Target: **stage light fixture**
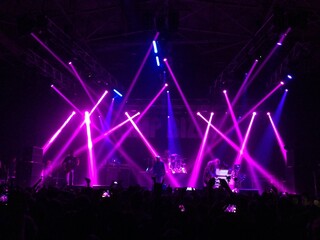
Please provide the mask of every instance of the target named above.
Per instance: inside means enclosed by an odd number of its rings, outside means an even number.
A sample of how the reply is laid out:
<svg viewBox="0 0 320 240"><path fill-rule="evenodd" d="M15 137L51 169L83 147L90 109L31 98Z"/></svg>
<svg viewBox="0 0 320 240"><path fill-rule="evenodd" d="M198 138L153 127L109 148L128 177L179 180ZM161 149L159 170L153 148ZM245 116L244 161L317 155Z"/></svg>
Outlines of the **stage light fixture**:
<svg viewBox="0 0 320 240"><path fill-rule="evenodd" d="M160 65L160 61L158 56L156 56L156 60L158 68Z"/></svg>
<svg viewBox="0 0 320 240"><path fill-rule="evenodd" d="M153 45L154 53L157 54L158 52L156 41L151 42L153 43Z"/></svg>
<svg viewBox="0 0 320 240"><path fill-rule="evenodd" d="M119 96L122 97L123 96L120 92L115 89L112 90Z"/></svg>
<svg viewBox="0 0 320 240"><path fill-rule="evenodd" d="M284 40L288 34L291 30L291 28L289 27L286 32L282 34L278 42L277 41L277 45L281 46Z"/></svg>

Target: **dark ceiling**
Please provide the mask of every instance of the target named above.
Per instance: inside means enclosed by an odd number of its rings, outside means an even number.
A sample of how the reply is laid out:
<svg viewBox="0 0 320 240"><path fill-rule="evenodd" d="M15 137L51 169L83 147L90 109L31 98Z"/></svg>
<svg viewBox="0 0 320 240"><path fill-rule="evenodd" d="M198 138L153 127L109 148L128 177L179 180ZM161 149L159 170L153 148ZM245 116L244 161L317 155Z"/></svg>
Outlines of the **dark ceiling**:
<svg viewBox="0 0 320 240"><path fill-rule="evenodd" d="M19 104L26 102L26 91L34 97L53 82L67 97L78 96L81 87L78 81L64 65L71 60L84 81L100 96L105 89L117 88L126 95L133 79L138 76L137 82L129 98L134 99L150 99L165 80L172 87L171 77L163 63L160 67L156 66L154 53L151 52L140 73L139 69L155 35L159 32L158 42L160 59L167 58L170 65L184 93L189 101L203 99L203 103L216 103L221 97L221 89L227 88L233 97L255 60L260 60L255 73L251 75L254 84L247 91L248 97L254 98L270 91L288 73L294 73L296 78L291 85L297 89L293 109L311 108L309 104L310 100L318 100L318 94L305 94L308 99L303 100L297 90L307 92L316 90L315 86L300 88L308 83L316 83L316 76L319 72L320 34L320 4L318 0L300 1L242 0L215 1L210 0L65 0L39 1L31 0L6 0L0 2L0 68L4 80L1 84L5 92L1 97L4 106L3 111L8 111L10 103L13 104L15 95L21 95ZM15 123L17 118L21 119L26 110L16 103L15 108L6 122ZM282 46L277 48L270 58L267 58L283 34L289 30ZM38 42L36 38L40 40L50 49L51 53Z"/></svg>
<svg viewBox="0 0 320 240"><path fill-rule="evenodd" d="M167 58L185 94L190 98L209 98L211 101L222 88L237 89L256 58L262 63L285 31L291 29L285 40L284 44L261 69L260 73L255 76L260 91L265 91L277 82L288 72L299 68L303 72L312 70L305 60L312 62L318 59L319 51L314 51L315 47L319 47L319 37L320 9L318 1L258 1L239 0L231 1L179 0L134 0L121 0L80 1L76 0L26 1L1 1L1 30L0 43L1 51L0 60L8 64L14 64L14 68L25 66L36 69L38 73L47 78L61 89L75 91L74 85L75 79L57 59L40 45L31 34L32 33L42 41L65 63L72 61L78 70L83 80L92 83L92 87L116 87L125 93L138 70L156 33L159 32L158 42L160 58ZM168 74L164 75L165 68L156 66L153 51L139 76L136 91L132 91L132 98L148 98L148 87L156 87L149 82L157 82L170 81Z"/></svg>

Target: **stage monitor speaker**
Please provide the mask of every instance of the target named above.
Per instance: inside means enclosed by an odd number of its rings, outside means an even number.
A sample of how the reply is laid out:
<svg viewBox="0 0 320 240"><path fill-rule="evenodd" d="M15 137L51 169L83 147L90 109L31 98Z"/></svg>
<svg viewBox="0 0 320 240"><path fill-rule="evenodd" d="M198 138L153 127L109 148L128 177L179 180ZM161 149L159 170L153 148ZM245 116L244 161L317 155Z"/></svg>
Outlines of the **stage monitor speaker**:
<svg viewBox="0 0 320 240"><path fill-rule="evenodd" d="M32 148L30 147L25 148L23 154L22 159L23 157L23 162L36 162L41 163L43 159L43 149L39 147L33 146Z"/></svg>
<svg viewBox="0 0 320 240"><path fill-rule="evenodd" d="M27 161L26 165L27 163L28 173L29 173L27 182L29 187L33 187L41 178L41 174L43 169L43 149L39 147L35 146L32 147L31 160L29 156L25 160Z"/></svg>
<svg viewBox="0 0 320 240"><path fill-rule="evenodd" d="M41 163L29 161L25 161L23 162L19 162L17 166L17 184L22 187L33 187L41 177L42 170L43 168L43 164Z"/></svg>
<svg viewBox="0 0 320 240"><path fill-rule="evenodd" d="M108 166L107 168L106 166L104 178L106 180L101 182L101 183L106 185L110 185L115 181L116 181L122 185L124 187L128 187L130 184L131 177L131 172L130 168L126 167L119 165L121 166Z"/></svg>
<svg viewBox="0 0 320 240"><path fill-rule="evenodd" d="M239 193L244 195L251 196L255 196L259 195L259 190L257 189L239 189Z"/></svg>
<svg viewBox="0 0 320 240"><path fill-rule="evenodd" d="M40 162L32 162L30 166L31 168L31 174L29 184L30 187L33 187L41 178L43 168L43 164Z"/></svg>

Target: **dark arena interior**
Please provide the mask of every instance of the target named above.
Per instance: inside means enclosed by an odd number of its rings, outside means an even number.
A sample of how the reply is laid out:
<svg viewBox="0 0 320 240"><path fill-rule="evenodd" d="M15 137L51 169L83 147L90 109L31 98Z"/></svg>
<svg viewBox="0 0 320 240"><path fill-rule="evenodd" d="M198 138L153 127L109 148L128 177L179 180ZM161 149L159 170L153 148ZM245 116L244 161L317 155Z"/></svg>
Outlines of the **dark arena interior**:
<svg viewBox="0 0 320 240"><path fill-rule="evenodd" d="M0 48L1 92L0 165L1 197L2 207L10 205L10 192L27 192L37 195L46 191L57 191L88 194L89 190L102 196L104 201L125 190L127 196L138 189L158 200L169 194L181 196L185 202L178 204L180 213L190 210L186 205L209 191L229 199L241 199L240 194L258 198L276 196L279 201L286 197L304 206L303 200L313 202L307 205L319 209L320 185L319 83L320 63L320 2L315 0L296 1L250 0L211 1L207 0L34 0L0 0ZM208 229L197 234L176 226L175 230L169 223L158 239L201 239L212 231ZM157 183L154 176L154 162L157 155L165 165L164 181ZM100 225L98 230L85 232L82 239L105 239ZM72 176L66 174L65 158L71 153L77 161L73 167ZM40 230L29 239L64 239L69 233L49 237ZM126 238L131 235L117 232L117 226L106 220L113 237ZM241 214L241 206L231 202L223 211ZM220 164L206 182L205 177L210 166L217 158ZM297 234L305 234L302 239L312 239L313 231L306 227ZM153 232L142 233L137 225L135 230L125 229L142 238ZM247 239L257 239L262 226L256 223L256 231ZM304 223L309 226L319 218L315 217ZM284 219L280 224L274 227L272 233L284 225ZM41 230L39 219L30 213ZM285 229L278 234L286 235ZM151 212L157 216L161 212Z"/></svg>

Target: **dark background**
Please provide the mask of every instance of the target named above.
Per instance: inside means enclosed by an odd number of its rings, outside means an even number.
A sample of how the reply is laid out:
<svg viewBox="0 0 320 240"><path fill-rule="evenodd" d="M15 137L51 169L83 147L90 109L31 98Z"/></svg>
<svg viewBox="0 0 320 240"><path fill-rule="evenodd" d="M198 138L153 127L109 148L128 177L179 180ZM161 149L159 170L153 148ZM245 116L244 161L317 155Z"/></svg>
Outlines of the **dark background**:
<svg viewBox="0 0 320 240"><path fill-rule="evenodd" d="M91 106L78 81L47 51L29 34L33 32L65 63L72 61L84 81L92 90L96 99L107 89L116 88L125 94L141 63L156 32L160 33L158 40L160 58L166 57L189 103L194 105L194 109L207 107L219 114L226 110L225 101L220 91L228 88L229 98L233 98L255 59L262 63L285 31L291 29L284 42L255 76L252 83L246 92L246 98L236 106L235 112L241 114L268 92L281 80L285 80L289 91L279 128L283 136L286 146L294 151L296 185L300 191L308 191L317 194L319 185L319 70L320 36L319 32L320 9L318 1L186 1L182 0L170 1L149 1L145 0L133 1L104 1L0 1L0 44L1 102L0 155L4 162L8 162L14 157L20 159L34 146L42 146L53 133L72 109L49 85L54 84L77 106L82 110ZM177 100L173 107L178 110L181 105L180 97L164 65L156 66L153 52L151 52L139 76L137 83L129 97L126 108L131 110L148 101L165 81L171 86L172 97ZM262 106L260 111L272 110L279 103L276 97ZM290 81L284 77L289 73L295 77Z"/></svg>

